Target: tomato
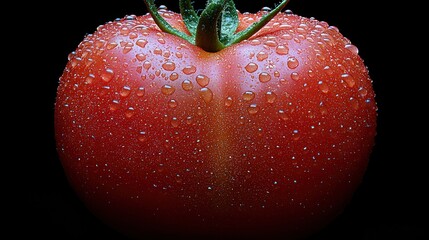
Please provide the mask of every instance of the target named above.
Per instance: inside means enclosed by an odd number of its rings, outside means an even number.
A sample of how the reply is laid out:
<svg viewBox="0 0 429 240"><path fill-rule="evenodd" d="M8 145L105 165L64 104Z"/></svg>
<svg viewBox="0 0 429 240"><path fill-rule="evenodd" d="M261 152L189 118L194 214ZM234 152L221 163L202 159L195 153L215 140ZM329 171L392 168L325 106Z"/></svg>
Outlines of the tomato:
<svg viewBox="0 0 429 240"><path fill-rule="evenodd" d="M279 11L285 6L286 0L270 13L264 10L254 14L236 12L232 1L209 1L207 8L198 17L187 0L181 1L182 15L163 8L156 10L152 1L145 1L151 13L143 16L128 16L102 25L92 34L87 35L71 55L60 80L55 107L55 129L58 153L70 184L91 212L111 226L127 235L140 238L153 234L171 236L239 237L282 236L293 238L306 236L324 227L343 210L362 180L375 141L377 109L371 79L357 48L334 27L325 22ZM238 34L254 29L243 38ZM230 24L225 21L229 18L236 19ZM262 19L262 24L251 24Z"/></svg>

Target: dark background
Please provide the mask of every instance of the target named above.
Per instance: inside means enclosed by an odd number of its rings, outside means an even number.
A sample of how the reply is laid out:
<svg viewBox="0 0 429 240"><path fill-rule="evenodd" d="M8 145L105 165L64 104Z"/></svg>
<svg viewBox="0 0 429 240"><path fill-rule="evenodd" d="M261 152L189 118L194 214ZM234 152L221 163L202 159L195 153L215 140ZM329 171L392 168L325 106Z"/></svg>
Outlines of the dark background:
<svg viewBox="0 0 429 240"><path fill-rule="evenodd" d="M376 143L364 181L344 213L325 229L311 238L311 240L330 239L428 239L428 214L426 206L428 199L425 195L429 188L428 174L424 164L429 160L425 150L428 140L423 114L428 111L424 91L428 79L427 69L423 65L428 59L419 60L415 58L416 53L424 56L426 42L421 40L420 32L429 30L427 20L422 28L418 20L411 17L413 9L383 1L292 0L286 8L299 15L323 20L336 27L358 47L373 80L379 112ZM21 182L15 188L21 195L11 194L8 198L17 204L5 206L14 213L11 221L15 236L25 236L60 239L126 239L121 235L104 224L88 212L68 184L56 154L53 125L54 104L58 81L67 61L67 55L74 50L86 33L93 33L98 25L130 14L141 15L147 13L142 0L69 0L50 3L36 2L25 4L26 14L18 14L8 20L23 18L28 22L19 29L23 43L19 58L27 59L25 64L19 64L18 75L22 76L23 84L16 82L14 87L25 88L26 104L16 106L24 123L15 128L19 139L15 141L18 149L14 151L20 171L13 171L12 183ZM264 6L273 7L277 0L263 1L249 1L236 1L237 8L244 12L255 12ZM179 7L176 1L157 0L157 5L164 4L174 11ZM198 0L196 5L202 7L206 0Z"/></svg>

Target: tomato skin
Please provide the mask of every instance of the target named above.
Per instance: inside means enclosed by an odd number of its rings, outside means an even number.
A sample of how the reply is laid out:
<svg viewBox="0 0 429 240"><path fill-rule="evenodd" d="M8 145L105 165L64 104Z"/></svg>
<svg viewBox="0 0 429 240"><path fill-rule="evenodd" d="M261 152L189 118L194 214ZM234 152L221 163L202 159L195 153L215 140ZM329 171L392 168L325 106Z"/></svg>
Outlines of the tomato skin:
<svg viewBox="0 0 429 240"><path fill-rule="evenodd" d="M72 55L60 80L55 108L55 129L59 155L70 183L83 201L93 213L108 224L131 236L142 237L149 234L223 236L257 236L280 235L292 238L304 236L320 229L338 215L349 201L364 175L376 132L376 105L368 71L353 45L334 28L325 23L293 15L281 13L256 35L247 40L216 53L207 53L179 38L160 32L147 15L108 23L98 28L94 34L87 36ZM262 13L256 14L240 14L240 31L250 24L247 19L260 17ZM179 15L168 11L170 24L184 30Z"/></svg>

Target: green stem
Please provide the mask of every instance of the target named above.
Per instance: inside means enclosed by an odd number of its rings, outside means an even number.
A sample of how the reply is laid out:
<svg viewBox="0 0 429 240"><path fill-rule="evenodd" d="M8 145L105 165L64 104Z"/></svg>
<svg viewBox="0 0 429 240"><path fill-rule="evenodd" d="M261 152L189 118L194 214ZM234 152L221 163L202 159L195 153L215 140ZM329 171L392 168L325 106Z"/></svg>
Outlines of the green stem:
<svg viewBox="0 0 429 240"><path fill-rule="evenodd" d="M180 9L183 20L191 35L191 36L174 28L164 19L160 15L157 8L154 3L154 0L144 0L146 6L153 19L162 31L169 33L184 39L208 52L217 52L227 47L240 42L249 38L262 28L285 7L289 0L284 0L273 10L262 17L259 21L254 23L246 29L240 32L236 32L239 23L238 14L233 0L208 0L206 7L199 17L194 9L190 0L179 0Z"/></svg>
<svg viewBox="0 0 429 240"><path fill-rule="evenodd" d="M221 50L226 47L224 45L220 40L219 31L221 28L219 20L225 7L226 0L214 0L209 3L201 14L197 28L195 42L196 45L209 52L216 52Z"/></svg>
<svg viewBox="0 0 429 240"><path fill-rule="evenodd" d="M195 11L190 1L191 0L180 0L179 5L181 14L184 21L189 31L192 35L193 36L195 36L196 32L197 25L198 23L199 17Z"/></svg>

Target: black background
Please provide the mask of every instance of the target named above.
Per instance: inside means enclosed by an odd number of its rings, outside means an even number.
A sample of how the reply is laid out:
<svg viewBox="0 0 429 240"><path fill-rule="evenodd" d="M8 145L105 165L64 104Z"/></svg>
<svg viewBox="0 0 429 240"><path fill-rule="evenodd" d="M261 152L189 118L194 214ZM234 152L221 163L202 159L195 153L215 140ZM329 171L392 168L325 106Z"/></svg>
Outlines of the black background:
<svg viewBox="0 0 429 240"><path fill-rule="evenodd" d="M428 75L423 63L427 63L427 59L420 60L414 57L428 50L420 32L429 30L427 20L424 27L418 26L419 21L410 17L412 10L386 1L376 1L292 0L286 8L299 15L323 20L336 27L358 47L373 80L379 112L376 143L364 181L344 213L325 229L313 236L310 240L331 239L428 239L428 214L427 209L428 175L423 163L428 161L425 146L428 142L423 114L428 111L424 91ZM75 195L67 182L56 153L53 126L54 103L58 81L67 61L67 55L75 49L86 33L94 33L97 26L128 14L141 15L147 13L142 0L76 0L72 1L57 1L52 3L36 2L25 4L25 13L9 17L9 22L23 17L26 23L19 28L22 52L18 57L27 61L12 61L19 68L15 73L23 80L14 82L15 88L25 88L20 97L27 97L24 104L12 106L22 121L15 128L13 142L18 148L13 151L18 166L11 171L13 176L7 184L17 190L20 195L11 194L6 197L16 203L6 207L13 212L10 222L14 230L14 236L25 236L60 239L125 239L122 235L103 224L88 211ZM273 6L278 1L236 1L237 8L242 11L255 12L264 6ZM157 0L157 4L164 4L177 11L177 1ZM198 0L196 4L201 7L206 0ZM6 40L14 37L9 35Z"/></svg>

